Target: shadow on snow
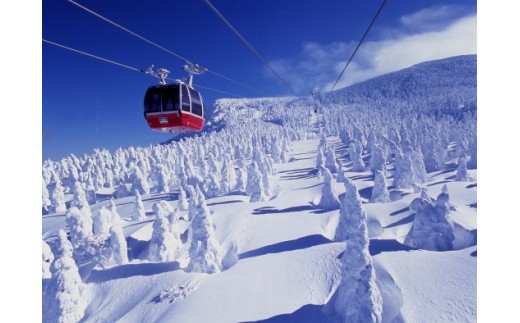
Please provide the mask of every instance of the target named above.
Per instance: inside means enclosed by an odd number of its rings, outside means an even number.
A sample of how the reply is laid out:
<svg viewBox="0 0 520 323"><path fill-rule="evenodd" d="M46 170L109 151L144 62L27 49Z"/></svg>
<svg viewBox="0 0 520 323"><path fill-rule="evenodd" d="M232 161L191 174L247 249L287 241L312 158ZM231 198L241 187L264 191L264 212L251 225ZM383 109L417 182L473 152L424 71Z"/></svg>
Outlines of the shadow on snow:
<svg viewBox="0 0 520 323"><path fill-rule="evenodd" d="M310 204L308 205L296 206L283 209L279 209L272 207L268 206L255 209L252 213L254 215L274 214L283 213L287 213L298 212L314 210L315 208Z"/></svg>
<svg viewBox="0 0 520 323"><path fill-rule="evenodd" d="M239 257L240 259L244 259L253 257L262 256L267 254L278 253L303 249L332 242L332 241L321 235L315 234L317 235L311 235L293 240L284 241L245 252L240 254Z"/></svg>
<svg viewBox="0 0 520 323"><path fill-rule="evenodd" d="M287 180L294 180L307 179L316 177L317 173L317 169L315 168L305 168L301 169L281 172L278 173L282 173L286 172L288 174L286 175L282 175L281 174L280 179Z"/></svg>
<svg viewBox="0 0 520 323"><path fill-rule="evenodd" d="M128 256L130 261L134 259L139 259L141 255L145 253L147 248L149 244L149 241L145 241L136 239L132 237L128 237L127 240L128 252Z"/></svg>
<svg viewBox="0 0 520 323"><path fill-rule="evenodd" d="M355 175L350 177L350 179L354 181L357 180L365 180L365 181L369 180L373 180L373 175L371 174L367 175Z"/></svg>
<svg viewBox="0 0 520 323"><path fill-rule="evenodd" d="M395 211L391 213L390 212L390 216L395 216L402 213L409 211L409 207L406 207Z"/></svg>
<svg viewBox="0 0 520 323"><path fill-rule="evenodd" d="M207 206L212 206L219 205L230 204L244 202L243 200L229 200L231 201L216 202L212 203L208 203Z"/></svg>
<svg viewBox="0 0 520 323"><path fill-rule="evenodd" d="M304 190L316 187L324 184L322 183L317 183L319 184L315 184L310 186L300 188L294 189L295 191L298 190Z"/></svg>
<svg viewBox="0 0 520 323"><path fill-rule="evenodd" d="M441 181L435 182L427 184L428 187L439 185L447 183L451 183L454 181L448 180L443 180Z"/></svg>
<svg viewBox="0 0 520 323"><path fill-rule="evenodd" d="M88 279L88 283L100 283L117 279L122 279L137 276L150 276L180 269L180 265L176 260L171 262L157 263L151 263L129 264L114 267L109 269L99 270L93 270Z"/></svg>
<svg viewBox="0 0 520 323"><path fill-rule="evenodd" d="M277 315L264 320L252 321L247 323L276 323L289 322L308 323L319 322L328 323L337 322L332 318L326 315L323 310L323 305L317 305L310 304L303 306L293 313Z"/></svg>
<svg viewBox="0 0 520 323"><path fill-rule="evenodd" d="M154 194L152 197L142 198L142 201L145 202L161 201L162 200L167 201L171 201L178 200L178 193L162 193L164 194L156 195Z"/></svg>
<svg viewBox="0 0 520 323"><path fill-rule="evenodd" d="M360 197L370 200L372 196L373 186L369 186L371 187L367 187L360 190L358 190Z"/></svg>
<svg viewBox="0 0 520 323"><path fill-rule="evenodd" d="M321 209L316 204L310 203L307 205L295 206L282 209L277 209L273 207L268 206L255 209L252 213L254 215L277 214L284 213L288 213L308 211L313 211L310 213L319 214L326 213L332 210L327 210Z"/></svg>
<svg viewBox="0 0 520 323"><path fill-rule="evenodd" d="M377 239L370 239L369 249L370 255L373 256L377 255L383 252L404 251L417 250L417 249L401 243L396 240L390 239L385 239L381 240Z"/></svg>
<svg viewBox="0 0 520 323"><path fill-rule="evenodd" d="M413 222L415 217L415 213L413 213L402 219L395 222L384 227L383 228L385 229L395 227L400 225L407 224Z"/></svg>

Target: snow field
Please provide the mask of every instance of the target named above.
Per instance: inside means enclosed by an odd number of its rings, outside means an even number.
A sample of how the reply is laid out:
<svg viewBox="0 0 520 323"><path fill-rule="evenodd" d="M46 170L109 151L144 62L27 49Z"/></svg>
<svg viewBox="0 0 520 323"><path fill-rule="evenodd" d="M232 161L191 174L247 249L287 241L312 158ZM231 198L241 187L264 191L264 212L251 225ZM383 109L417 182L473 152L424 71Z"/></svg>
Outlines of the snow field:
<svg viewBox="0 0 520 323"><path fill-rule="evenodd" d="M94 220L93 234L102 252L122 246L116 232L108 250L102 240L118 217L127 246L128 261L83 256L78 263L85 312L73 313L87 322L209 322L229 322L269 320L294 321L342 321L345 316L370 317L373 322L476 322L477 169L466 169L467 156L476 167L476 126L472 112L471 86L460 85L458 97L464 102L452 105L449 84L443 88L422 92L420 82L414 83L416 92L425 96L409 97L410 91L397 91L392 82L386 85L389 92L372 91L374 86L400 76L396 73L338 92L318 114L306 113L315 103L305 98L221 100L216 103L212 132L165 146L119 150L112 155L103 149L83 158L71 157L60 162L45 161L43 169L42 206L43 214L42 237L56 253L58 237L72 229L67 224L65 210L70 213L73 205L87 204ZM153 236L158 242L173 228L180 242L173 252L164 244L166 259L150 258L149 246ZM364 278L375 294L364 295L376 303L351 301L342 303L360 276ZM357 214L346 212L343 216L360 216L349 220L349 235L356 234L355 226L360 225L360 236L349 236L347 241L334 241L346 202ZM390 202L371 203L375 170L384 174ZM453 235L446 251L422 250L410 241L436 242L445 233ZM44 301L55 296L55 280L44 278ZM190 206L187 211L179 205L179 186L189 193ZM144 207L144 218L134 220L137 191ZM250 186L239 188L231 184L247 177L252 168ZM421 74L430 64L412 70L417 80L430 81ZM48 277L45 259L51 259L47 249L42 256L42 276ZM237 178L231 177L225 164L232 160ZM436 62L450 71L451 60ZM85 198L78 192L77 183L83 183ZM371 315L370 311L381 305L376 295L381 295L382 307ZM217 262L215 273L205 261ZM402 121L402 115L413 116L410 123ZM460 69L460 58L453 58L453 65ZM420 228L423 235L413 236L414 228ZM438 102L438 110L431 109L431 102ZM193 243L193 237L199 238L199 245ZM355 281L342 283L349 276ZM424 205L424 210L410 205ZM429 221L419 223L421 216Z"/></svg>

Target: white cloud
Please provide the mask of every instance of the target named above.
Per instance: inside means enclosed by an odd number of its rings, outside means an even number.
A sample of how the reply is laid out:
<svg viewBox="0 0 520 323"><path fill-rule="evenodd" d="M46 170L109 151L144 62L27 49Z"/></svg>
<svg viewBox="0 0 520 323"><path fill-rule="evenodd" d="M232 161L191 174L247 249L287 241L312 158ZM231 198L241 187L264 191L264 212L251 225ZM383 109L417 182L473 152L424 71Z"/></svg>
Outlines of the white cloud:
<svg viewBox="0 0 520 323"><path fill-rule="evenodd" d="M420 11L407 15L401 17L400 20L401 25L415 32L431 31L435 30L442 29L449 23L451 23L458 18L462 16L464 9L463 7L454 5L445 5L443 6L437 6L420 10Z"/></svg>
<svg viewBox="0 0 520 323"><path fill-rule="evenodd" d="M395 36L389 36L385 39L363 43L358 52L335 89L341 88L379 75L405 68L421 62L460 55L476 53L477 33L477 21L476 14L456 19L444 29L437 29L410 34L394 33ZM273 66L300 95L308 92L317 85L323 91L329 91L344 67L354 48L355 42L347 43L337 42L329 44L319 44L315 42L308 42L303 45L301 53L298 57L286 59L280 59L270 62ZM420 11L415 14L402 17L401 22L409 27L413 25L417 28L419 23L428 11ZM420 29L427 25L433 26L445 16L445 9L439 7L435 18L431 18L429 22L421 25Z"/></svg>

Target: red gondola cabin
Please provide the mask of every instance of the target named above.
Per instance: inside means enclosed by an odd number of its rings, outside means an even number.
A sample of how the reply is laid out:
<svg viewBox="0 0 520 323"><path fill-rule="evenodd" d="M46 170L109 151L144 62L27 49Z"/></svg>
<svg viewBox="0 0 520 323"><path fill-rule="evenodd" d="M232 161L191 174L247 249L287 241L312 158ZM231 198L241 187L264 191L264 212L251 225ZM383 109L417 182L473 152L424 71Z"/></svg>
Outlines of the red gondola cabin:
<svg viewBox="0 0 520 323"><path fill-rule="evenodd" d="M204 114L204 106L202 98L199 92L182 82L178 81L177 83L173 84L158 85L149 87L145 95L144 104L144 115L151 129L164 132L173 133L197 131L201 131L205 125Z"/></svg>

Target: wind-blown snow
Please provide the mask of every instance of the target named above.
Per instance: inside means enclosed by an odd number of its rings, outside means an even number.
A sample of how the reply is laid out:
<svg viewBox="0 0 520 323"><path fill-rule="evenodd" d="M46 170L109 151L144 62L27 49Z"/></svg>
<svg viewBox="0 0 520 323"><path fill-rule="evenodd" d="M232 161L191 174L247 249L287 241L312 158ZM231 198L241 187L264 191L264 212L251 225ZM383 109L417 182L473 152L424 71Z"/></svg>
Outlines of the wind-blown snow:
<svg viewBox="0 0 520 323"><path fill-rule="evenodd" d="M112 153L102 149L80 158L72 155L58 162L45 160L42 169L42 238L50 247L43 245L42 270L44 304L57 295L56 278L48 277L56 272L71 278L71 296L81 295L82 302L69 303L65 314L43 308L45 319L84 317L81 322L250 322L254 321L315 322L335 322L345 317L368 317L381 322L476 322L477 202L476 138L476 56L465 56L424 63L337 91L319 102L312 98L221 99L216 102L210 128L202 134L154 147L120 149ZM370 292L362 293L340 284L353 277L366 279L358 285L370 287ZM439 232L449 235L447 248L431 248ZM67 272L52 264L55 258L66 264ZM359 260L355 270L346 262L346 258ZM363 242L355 246L348 238ZM351 295L364 295L353 301ZM66 241L71 240L72 252Z"/></svg>

